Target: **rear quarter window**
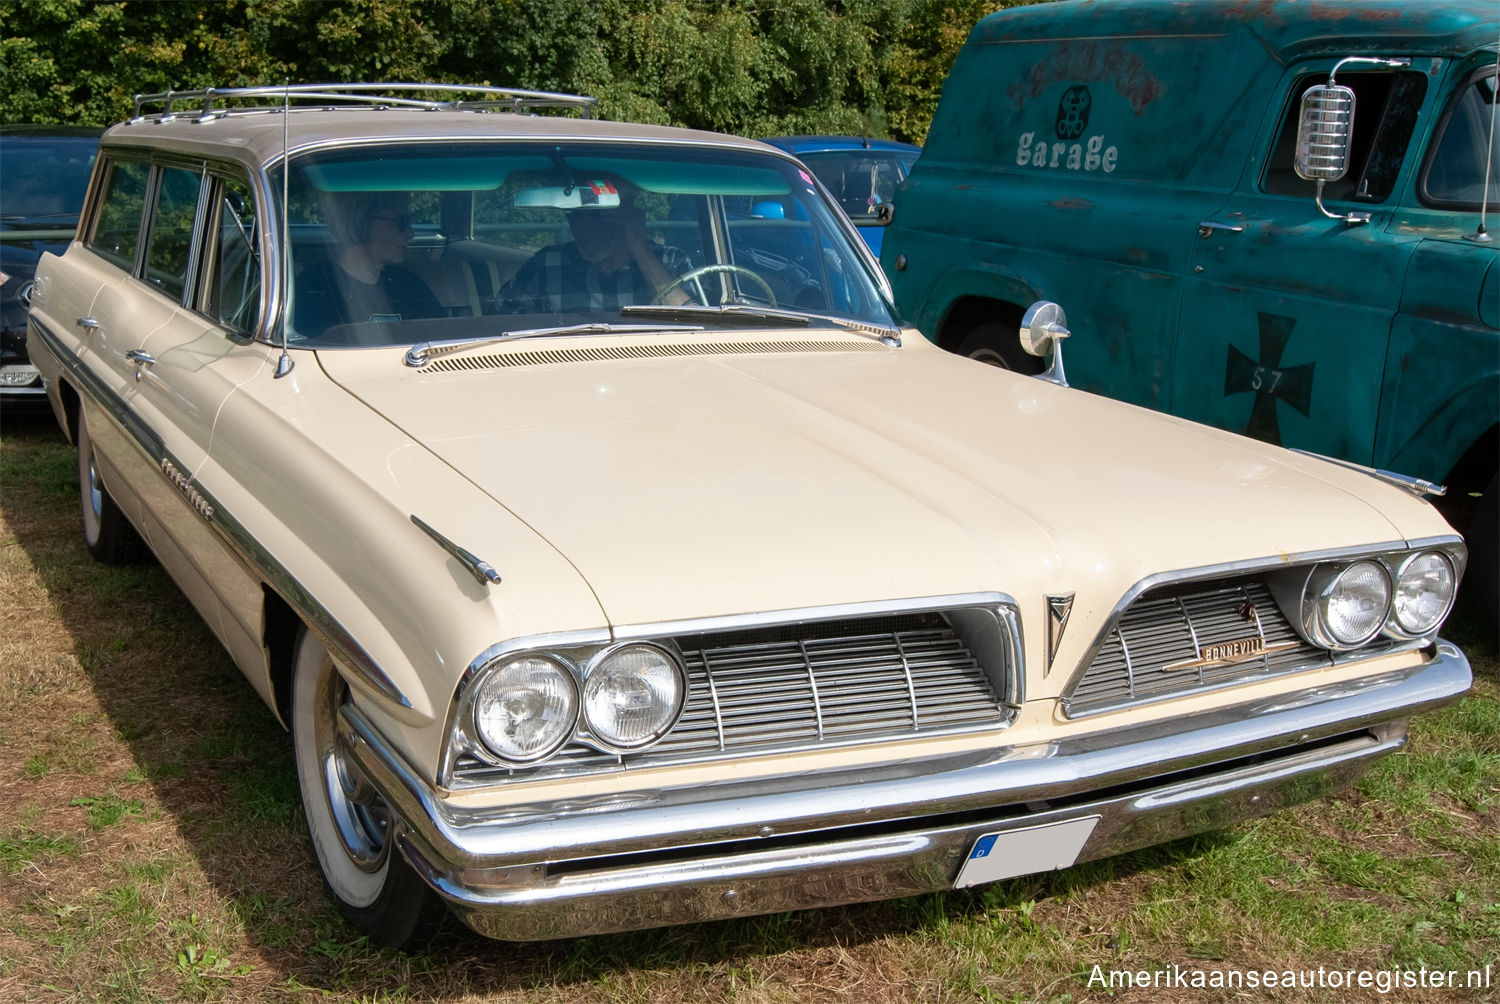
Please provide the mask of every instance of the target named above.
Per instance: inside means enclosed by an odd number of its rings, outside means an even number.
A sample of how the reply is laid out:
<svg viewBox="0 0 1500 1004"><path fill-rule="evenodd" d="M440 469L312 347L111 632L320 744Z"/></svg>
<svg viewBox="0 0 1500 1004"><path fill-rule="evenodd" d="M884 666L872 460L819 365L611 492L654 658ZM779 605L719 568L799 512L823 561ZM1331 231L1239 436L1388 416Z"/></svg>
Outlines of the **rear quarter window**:
<svg viewBox="0 0 1500 1004"><path fill-rule="evenodd" d="M107 168L99 213L92 233L85 244L93 251L127 271L133 270L141 235L142 214L150 171L149 163L141 161L112 161Z"/></svg>

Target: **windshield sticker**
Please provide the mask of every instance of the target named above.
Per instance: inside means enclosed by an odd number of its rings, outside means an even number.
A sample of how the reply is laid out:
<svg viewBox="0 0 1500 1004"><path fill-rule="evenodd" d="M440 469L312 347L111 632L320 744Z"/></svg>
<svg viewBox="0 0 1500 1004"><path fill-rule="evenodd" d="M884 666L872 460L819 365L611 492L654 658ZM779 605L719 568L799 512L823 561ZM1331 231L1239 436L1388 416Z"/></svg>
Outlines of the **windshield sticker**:
<svg viewBox="0 0 1500 1004"><path fill-rule="evenodd" d="M1092 135L1084 143L1059 141L1049 143L1045 138L1038 142L1035 131L1028 131L1020 136L1015 161L1017 165L1078 171L1111 173L1117 167L1118 149L1114 144L1106 147L1104 133ZM1059 130L1063 126L1059 120Z"/></svg>
<svg viewBox="0 0 1500 1004"><path fill-rule="evenodd" d="M1283 367L1281 360L1297 319L1258 312L1260 360L1254 360L1231 343L1228 347L1224 397L1253 391L1255 397L1245 434L1266 442L1282 445L1277 409L1277 401L1285 403L1305 417L1309 417L1315 362Z"/></svg>

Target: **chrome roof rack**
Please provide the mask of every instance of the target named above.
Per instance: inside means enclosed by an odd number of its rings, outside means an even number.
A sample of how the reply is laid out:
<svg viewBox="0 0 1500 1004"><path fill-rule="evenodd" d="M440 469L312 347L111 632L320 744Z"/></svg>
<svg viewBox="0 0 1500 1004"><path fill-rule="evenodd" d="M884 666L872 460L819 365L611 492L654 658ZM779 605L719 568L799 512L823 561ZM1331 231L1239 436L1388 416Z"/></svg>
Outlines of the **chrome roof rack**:
<svg viewBox="0 0 1500 1004"><path fill-rule="evenodd" d="M284 102L325 109L352 106L416 108L432 110L447 109L520 112L541 108L577 108L585 118L591 118L598 99L588 96L484 86L431 83L333 83L224 88L210 88L135 95L132 123L144 121L150 114L164 122L176 119L178 105L195 105L195 121L204 122L228 115L250 112L274 112L282 110ZM255 99L269 99L267 103L255 105ZM147 112L148 106L159 106L159 110Z"/></svg>

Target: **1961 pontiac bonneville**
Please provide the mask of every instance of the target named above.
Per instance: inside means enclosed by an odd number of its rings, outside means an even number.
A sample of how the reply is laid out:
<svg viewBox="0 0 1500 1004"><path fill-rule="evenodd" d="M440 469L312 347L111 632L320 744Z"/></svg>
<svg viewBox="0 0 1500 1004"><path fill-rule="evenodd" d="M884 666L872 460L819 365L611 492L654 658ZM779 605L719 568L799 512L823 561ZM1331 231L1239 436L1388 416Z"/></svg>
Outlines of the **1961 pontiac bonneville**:
<svg viewBox="0 0 1500 1004"><path fill-rule="evenodd" d="M315 860L344 914L382 945L425 936L444 903L478 931L505 939L544 939L902 896L1056 869L1264 813L1339 789L1404 742L1408 717L1457 698L1471 684L1467 659L1438 635L1465 565L1465 546L1411 485L1068 389L1061 379L1061 310L1040 304L1020 333L1029 350L1052 355L1051 380L1015 375L941 351L901 323L877 265L816 180L790 156L747 139L591 119L588 99L486 89L351 85L150 95L104 136L77 240L41 264L31 301L29 346L58 419L78 446L84 538L96 558L122 562L149 546L290 733Z"/></svg>

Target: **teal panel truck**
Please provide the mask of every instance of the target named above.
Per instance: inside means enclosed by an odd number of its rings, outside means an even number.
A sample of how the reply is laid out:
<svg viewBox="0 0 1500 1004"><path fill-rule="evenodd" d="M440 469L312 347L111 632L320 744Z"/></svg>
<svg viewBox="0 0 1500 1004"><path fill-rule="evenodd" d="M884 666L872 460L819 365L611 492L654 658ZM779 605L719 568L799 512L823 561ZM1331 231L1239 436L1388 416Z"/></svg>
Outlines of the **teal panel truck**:
<svg viewBox="0 0 1500 1004"><path fill-rule="evenodd" d="M1447 485L1444 512L1469 537L1470 581L1488 612L1496 611L1496 473L1500 450L1500 245L1485 228L1500 229L1500 148L1495 137L1500 5L1496 0L1192 3L1151 0L1061 0L1002 11L978 22L950 73L922 155L907 182L881 258L905 318L942 347L999 365L1036 372L1038 361L1022 352L1016 334L1024 309L1040 299L1064 305L1075 335L1067 342L1067 374L1073 386L1292 447ZM1342 117L1329 161L1317 126Z"/></svg>

